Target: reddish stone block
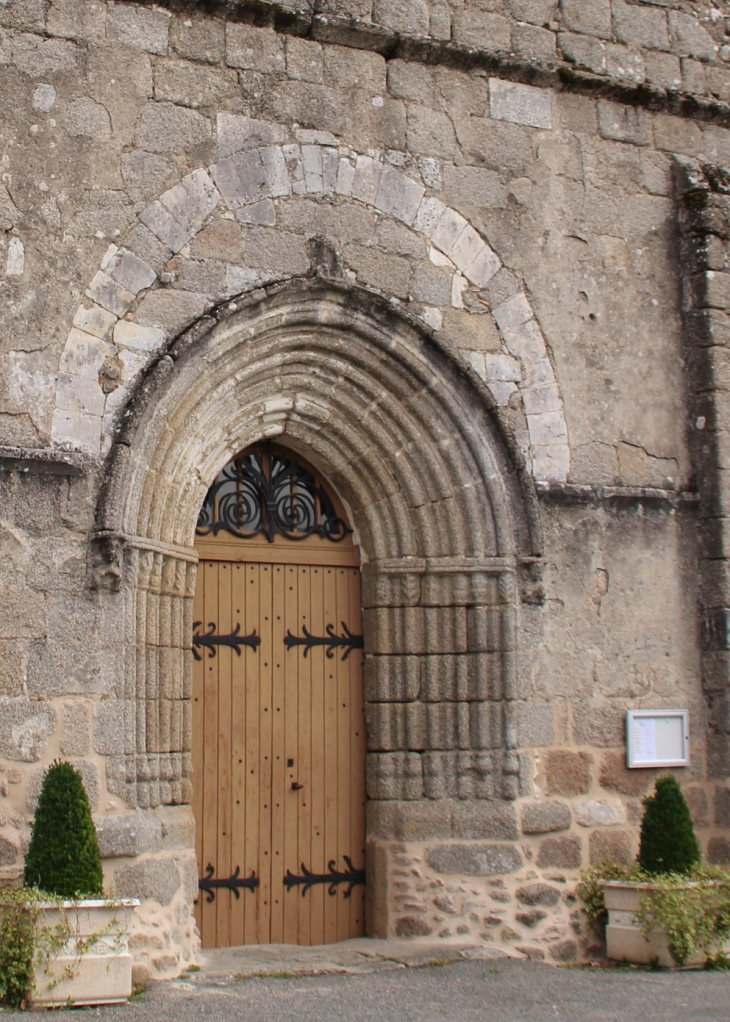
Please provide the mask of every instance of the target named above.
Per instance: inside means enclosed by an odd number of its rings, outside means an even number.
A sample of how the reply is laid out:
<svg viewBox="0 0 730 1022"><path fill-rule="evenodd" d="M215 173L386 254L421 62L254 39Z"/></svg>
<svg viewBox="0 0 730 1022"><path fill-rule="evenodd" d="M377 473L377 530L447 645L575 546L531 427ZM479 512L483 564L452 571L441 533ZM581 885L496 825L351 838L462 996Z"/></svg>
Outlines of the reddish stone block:
<svg viewBox="0 0 730 1022"><path fill-rule="evenodd" d="M567 835L562 837L548 838L541 843L536 862L538 867L578 868L581 864L582 858L582 841L577 835Z"/></svg>
<svg viewBox="0 0 730 1022"><path fill-rule="evenodd" d="M586 793L589 789L591 782L591 770L592 758L587 752L574 752L566 750L549 750L546 755L546 786L548 794L576 795Z"/></svg>

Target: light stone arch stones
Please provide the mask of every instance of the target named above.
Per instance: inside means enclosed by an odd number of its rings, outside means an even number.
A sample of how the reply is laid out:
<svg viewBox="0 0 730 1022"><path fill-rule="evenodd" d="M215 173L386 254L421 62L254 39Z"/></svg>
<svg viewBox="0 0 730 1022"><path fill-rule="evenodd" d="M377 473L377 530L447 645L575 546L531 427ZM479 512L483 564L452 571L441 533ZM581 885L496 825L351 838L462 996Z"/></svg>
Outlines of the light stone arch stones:
<svg viewBox="0 0 730 1022"><path fill-rule="evenodd" d="M209 309L276 280L291 279L307 270L285 250L275 268L247 265L245 251L219 252L206 279L191 280L200 264L190 257L216 224L224 235L226 222L275 228L286 206L308 198L327 198L338 204L362 204L410 231L427 253L426 262L444 269L451 281L449 298L412 306L425 324L437 331L448 308L460 306L466 288L486 288L501 270L501 262L488 243L459 212L445 204L438 194L381 156L355 153L325 133L311 133L311 143L287 142L283 126L220 114L217 139L222 158L206 169L197 169L145 208L120 244L111 244L85 294L90 302L78 307L62 354L52 435L55 446L77 449L98 457L107 453L115 424L142 372L172 338ZM489 386L498 405L506 405L519 395L524 418L518 432L523 453L536 478L565 482L569 469L569 447L562 400L542 334L526 294L513 283L491 311L500 333L501 352L464 349L462 355Z"/></svg>
<svg viewBox="0 0 730 1022"><path fill-rule="evenodd" d="M511 716L518 696L515 674L516 584L520 564L541 552L532 480L504 435L487 389L448 347L410 323L389 304L344 282L293 281L253 295L244 307L206 320L181 337L142 379L111 449L97 512L100 590L109 620L117 626L119 671L116 699L106 701L101 712L117 715L122 744L108 754L108 779L129 805L148 807L190 800L190 644L196 556L193 547L195 521L210 482L231 457L249 444L269 436L305 454L333 484L347 506L363 555L363 599L368 737L368 793L373 805L389 802L393 776L407 776L411 799L425 801L452 797L515 798L519 793L519 765Z"/></svg>

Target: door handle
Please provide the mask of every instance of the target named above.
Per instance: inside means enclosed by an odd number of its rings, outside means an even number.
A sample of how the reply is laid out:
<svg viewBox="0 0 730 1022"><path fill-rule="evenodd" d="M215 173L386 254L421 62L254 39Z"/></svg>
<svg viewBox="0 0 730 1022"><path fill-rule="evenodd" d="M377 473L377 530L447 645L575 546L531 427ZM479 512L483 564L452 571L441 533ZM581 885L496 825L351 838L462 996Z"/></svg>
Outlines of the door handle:
<svg viewBox="0 0 730 1022"><path fill-rule="evenodd" d="M301 790L304 786L304 785L297 782L292 782L291 787L291 791L296 791Z"/></svg>

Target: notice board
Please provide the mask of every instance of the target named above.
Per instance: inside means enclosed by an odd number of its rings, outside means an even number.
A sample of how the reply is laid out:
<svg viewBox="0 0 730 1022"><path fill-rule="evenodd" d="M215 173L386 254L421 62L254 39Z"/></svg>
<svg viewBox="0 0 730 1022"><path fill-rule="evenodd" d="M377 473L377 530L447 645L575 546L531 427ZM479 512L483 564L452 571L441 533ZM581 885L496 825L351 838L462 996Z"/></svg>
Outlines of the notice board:
<svg viewBox="0 0 730 1022"><path fill-rule="evenodd" d="M627 762L628 768L639 768L681 766L689 766L689 710L628 710L626 717Z"/></svg>

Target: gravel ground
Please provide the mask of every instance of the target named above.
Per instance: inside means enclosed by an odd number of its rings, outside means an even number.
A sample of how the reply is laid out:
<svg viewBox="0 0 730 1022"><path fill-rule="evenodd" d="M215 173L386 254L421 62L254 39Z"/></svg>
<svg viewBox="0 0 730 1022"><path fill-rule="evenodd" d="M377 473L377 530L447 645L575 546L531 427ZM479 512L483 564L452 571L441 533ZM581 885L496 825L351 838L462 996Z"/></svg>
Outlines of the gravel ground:
<svg viewBox="0 0 730 1022"><path fill-rule="evenodd" d="M730 972L646 972L637 970L557 968L532 962L503 959L496 961L454 962L443 966L379 969L368 975L334 975L289 978L207 979L194 976L191 981L154 984L140 998L125 1006L89 1009L84 1013L111 1022L185 1022L202 1019L218 1022L355 1022L365 1019L376 1022L542 1022L638 1022L727 1022L730 1018ZM53 1015L54 1022L60 1022L68 1013L60 1010Z"/></svg>

